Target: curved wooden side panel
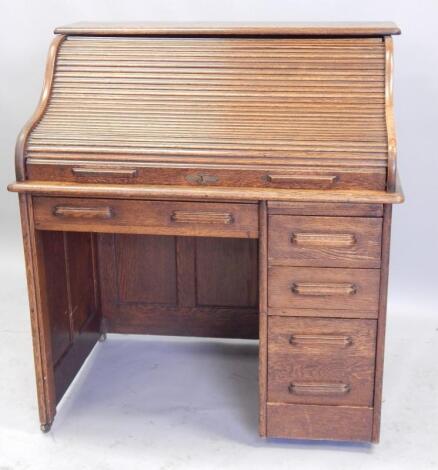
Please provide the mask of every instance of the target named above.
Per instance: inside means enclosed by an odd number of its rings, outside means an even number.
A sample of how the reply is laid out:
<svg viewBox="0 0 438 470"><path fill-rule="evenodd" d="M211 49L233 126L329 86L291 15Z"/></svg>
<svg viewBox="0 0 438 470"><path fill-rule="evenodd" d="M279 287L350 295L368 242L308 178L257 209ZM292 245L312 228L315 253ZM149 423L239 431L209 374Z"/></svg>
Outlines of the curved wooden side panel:
<svg viewBox="0 0 438 470"><path fill-rule="evenodd" d="M26 145L29 135L32 130L42 117L48 105L52 87L56 60L61 43L63 42L66 36L64 35L58 35L53 40L50 46L45 72L43 87L39 103L33 115L32 116L22 129L17 139L15 150L15 158L16 176L18 181L25 181L25 171L24 154Z"/></svg>
<svg viewBox="0 0 438 470"><path fill-rule="evenodd" d="M385 37L384 42L385 40L385 115L387 132L388 154L387 190L390 192L395 192L396 188L396 176L397 166L396 162L397 152L397 144L395 132L394 114L393 107L393 42L392 37Z"/></svg>

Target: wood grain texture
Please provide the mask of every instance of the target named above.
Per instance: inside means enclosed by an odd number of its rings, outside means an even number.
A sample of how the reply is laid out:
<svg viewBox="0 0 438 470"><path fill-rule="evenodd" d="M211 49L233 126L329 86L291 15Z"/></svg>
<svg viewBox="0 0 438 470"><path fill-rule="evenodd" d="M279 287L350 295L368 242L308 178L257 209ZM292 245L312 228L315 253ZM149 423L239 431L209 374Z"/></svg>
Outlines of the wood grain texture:
<svg viewBox="0 0 438 470"><path fill-rule="evenodd" d="M23 243L26 266L26 272L32 336L38 405L39 417L42 429L52 425L56 412L56 395L51 344L50 327L47 311L44 307L44 299L46 287L42 269L43 259L41 255L39 233L34 229L32 200L30 196L21 194L19 198Z"/></svg>
<svg viewBox="0 0 438 470"><path fill-rule="evenodd" d="M25 125L18 136L15 149L15 165L16 177L18 181L22 181L26 179L25 164L25 153L30 133L41 119L47 108L52 89L55 65L59 47L66 37L61 35L54 38L50 47L46 66L43 87L39 103L33 115Z"/></svg>
<svg viewBox="0 0 438 470"><path fill-rule="evenodd" d="M277 307L279 308L270 307L268 311L268 315L288 317L312 317L335 318L348 318L352 319L356 318L361 319L378 319L378 310L350 310L319 308L317 308Z"/></svg>
<svg viewBox="0 0 438 470"><path fill-rule="evenodd" d="M336 440L355 441L369 441L371 436L373 408L364 407L307 405L268 403L267 409L268 437L296 439Z"/></svg>
<svg viewBox="0 0 438 470"><path fill-rule="evenodd" d="M257 274L258 266L257 240L252 240L223 238L222 239L203 237L195 240L196 246L195 264L196 268L196 302L198 306L223 307L248 307L257 308L258 296L258 278Z"/></svg>
<svg viewBox="0 0 438 470"><path fill-rule="evenodd" d="M104 38L67 36L57 55L50 105L38 125L32 130L26 152L29 158L59 159L60 155L85 158L92 154L102 161L113 158L155 162L157 168L164 164L177 163L184 167L214 164L225 169L237 164L243 170L252 165L264 165L269 171L262 175L264 184L292 187L348 187L348 180L338 184L339 174L293 175L282 170L272 173L278 165L291 169L302 161L318 166L318 162L337 161L335 169L350 168L355 161L367 168L386 167L388 155L385 116L385 45L381 38L334 39L242 38ZM369 187L373 179L354 177L350 187ZM385 189L383 171L380 178L374 178L375 189ZM226 177L222 176L224 186L228 186Z"/></svg>
<svg viewBox="0 0 438 470"><path fill-rule="evenodd" d="M380 268L381 247L382 219L378 218L290 216L278 215L271 215L269 226L269 265L298 266Z"/></svg>
<svg viewBox="0 0 438 470"><path fill-rule="evenodd" d="M259 433L261 437L267 437L267 420L266 416L267 388L268 380L267 376L268 372L268 259L268 220L267 203L264 201L259 204L259 224L260 228L259 235Z"/></svg>
<svg viewBox="0 0 438 470"><path fill-rule="evenodd" d="M109 332L240 338L258 338L257 279L257 244L256 240L211 238L99 234L99 263L102 298L102 307Z"/></svg>
<svg viewBox="0 0 438 470"><path fill-rule="evenodd" d="M295 202L279 201L267 201L269 215L293 215L324 216L337 216L360 217L383 217L383 205L379 204L355 204L343 203L339 204L333 203L319 203L303 202L299 203Z"/></svg>
<svg viewBox="0 0 438 470"><path fill-rule="evenodd" d="M13 183L8 186L8 190L12 192L51 195L85 197L106 197L126 199L185 199L257 201L264 200L276 201L305 202L372 204L396 204L404 202L404 196L400 186L395 194L384 191L356 190L301 190L266 188L251 188L199 187L153 186L131 185L63 183L26 181Z"/></svg>
<svg viewBox="0 0 438 470"><path fill-rule="evenodd" d="M258 339L259 334L258 327L258 317L256 309L233 307L182 307L143 305L132 305L126 304L120 310L118 316L112 312L105 317L109 333L157 335L214 338L247 339Z"/></svg>
<svg viewBox="0 0 438 470"><path fill-rule="evenodd" d="M197 302L197 273L196 269L197 239L194 237L176 237L176 260L177 274L176 278L177 284L178 304L183 307L195 307Z"/></svg>
<svg viewBox="0 0 438 470"><path fill-rule="evenodd" d="M329 23L281 22L270 23L266 22L221 23L215 22L189 23L181 22L175 23L141 22L127 22L123 23L117 22L79 22L55 28L55 34L110 36L124 36L163 35L170 36L191 35L200 36L223 35L236 36L249 35L308 36L314 35L319 36L357 36L378 36L392 34L400 34L400 30L393 22L333 22Z"/></svg>
<svg viewBox="0 0 438 470"><path fill-rule="evenodd" d="M33 116L20 133L16 148L17 181L7 188L19 193L28 282L40 421L45 432L50 428L58 404L102 332L259 339L259 434L264 437L379 441L391 206L404 200L396 169L396 144L392 90L393 46L391 35L400 31L390 23L335 24L90 24L61 27L50 49L42 97Z"/></svg>
<svg viewBox="0 0 438 470"><path fill-rule="evenodd" d="M258 238L258 217L257 206L252 204L235 204L157 201L128 201L97 199L59 198L36 197L34 202L35 206L35 221L37 229L46 230L64 230L88 232L101 232L177 235L232 237L243 238Z"/></svg>
<svg viewBox="0 0 438 470"><path fill-rule="evenodd" d="M397 174L397 143L395 131L393 95L393 43L392 38L385 38L385 115L387 132L388 148L388 166L387 189L392 192L396 190Z"/></svg>
<svg viewBox="0 0 438 470"><path fill-rule="evenodd" d="M177 305L177 284L176 280L177 270L175 253L176 247L176 237L148 236L136 236L120 234L114 237L114 249L115 265L111 268L116 271L117 302L122 303L148 303L158 305ZM109 261L101 259L101 264Z"/></svg>
<svg viewBox="0 0 438 470"><path fill-rule="evenodd" d="M373 406L376 333L376 320L365 320L310 318L287 318L270 316L268 322L268 402L337 405L354 405Z"/></svg>
<svg viewBox="0 0 438 470"><path fill-rule="evenodd" d="M389 275L390 242L392 213L392 205L384 205L384 216L382 240L382 267L380 271L379 313L379 317L377 333L376 366L374 400L373 426L372 435L372 441L376 443L379 442L380 436L381 409L382 405L383 374L384 362L384 354L387 310L388 281Z"/></svg>
<svg viewBox="0 0 438 470"><path fill-rule="evenodd" d="M58 403L73 380L96 343L100 335L101 317L95 282L95 254L92 234L38 231L38 249L41 262L41 276L45 283L41 290L43 312L48 318L48 333L51 343L51 353L56 403Z"/></svg>
<svg viewBox="0 0 438 470"><path fill-rule="evenodd" d="M377 166L369 168L360 166L358 162L351 162L348 168L335 167L336 161L319 162L318 167L295 166L291 168L283 165L275 165L275 169L268 169L261 164L242 167L236 163L227 165L227 169L213 164L185 168L183 164L177 162L164 164L157 168L154 162L116 162L100 162L95 159L74 161L57 159L27 158L27 175L29 180L88 183L107 183L159 185L168 184L171 180L173 185L188 186L209 186L277 188L325 189L326 185L321 179L329 177L331 181L330 189L361 189L380 190L386 187L386 168ZM306 165L303 160L300 165Z"/></svg>
<svg viewBox="0 0 438 470"><path fill-rule="evenodd" d="M268 283L269 287L268 296L270 307L279 308L308 308L317 309L358 310L377 311L379 295L379 279L380 273L378 269L317 268L299 267L283 267L275 266L269 268L268 273L269 279Z"/></svg>
<svg viewBox="0 0 438 470"><path fill-rule="evenodd" d="M51 345L53 365L55 365L67 351L71 344L71 327L70 322L71 306L69 300L69 291L66 267L65 236L63 232L44 232L39 234L40 239L41 255L44 259L43 269L46 286L44 300L44 307L49 317Z"/></svg>

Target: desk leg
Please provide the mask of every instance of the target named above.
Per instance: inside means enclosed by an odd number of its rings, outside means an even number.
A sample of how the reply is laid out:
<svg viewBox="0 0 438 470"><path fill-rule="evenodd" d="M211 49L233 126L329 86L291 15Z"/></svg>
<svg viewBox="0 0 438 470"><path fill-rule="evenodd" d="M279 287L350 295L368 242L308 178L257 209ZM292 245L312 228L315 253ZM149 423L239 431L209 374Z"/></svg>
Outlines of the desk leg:
<svg viewBox="0 0 438 470"><path fill-rule="evenodd" d="M50 342L50 329L48 316L43 311L41 297L41 280L39 272L37 249L37 239L32 216L32 201L30 195L20 194L19 198L26 268L31 322L36 379L37 392L41 430L46 433L50 428L56 413L56 399Z"/></svg>
<svg viewBox="0 0 438 470"><path fill-rule="evenodd" d="M267 399L267 278L268 274L267 265L267 238L268 234L267 225L268 221L267 216L267 206L266 201L261 201L259 208L259 433L261 437L266 437L267 433L266 413Z"/></svg>

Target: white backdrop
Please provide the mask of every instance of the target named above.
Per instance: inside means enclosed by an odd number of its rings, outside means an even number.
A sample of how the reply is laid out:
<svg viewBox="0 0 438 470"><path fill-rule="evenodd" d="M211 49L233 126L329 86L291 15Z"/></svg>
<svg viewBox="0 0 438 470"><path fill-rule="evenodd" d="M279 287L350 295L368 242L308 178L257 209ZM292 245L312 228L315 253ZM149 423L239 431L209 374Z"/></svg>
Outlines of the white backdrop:
<svg viewBox="0 0 438 470"><path fill-rule="evenodd" d="M267 461L279 468L290 468L295 462L304 468L334 468L390 468L438 468L437 448L432 441L438 437L436 349L438 329L438 195L438 160L436 139L438 134L438 0L311 0L148 0L0 0L0 401L0 469L39 468L55 468L120 468L128 457L131 464L145 462L144 468L194 468L195 461L202 462L201 468L246 468L245 462L252 461L251 468L267 468ZM29 325L16 195L6 193L6 184L14 180L14 144L19 130L35 109L40 94L47 52L55 26L77 21L125 21L394 21L402 28L402 35L395 37L395 77L394 88L399 170L407 202L394 208L391 264L387 366L385 392L388 399L384 406L383 443L376 449L324 445L284 444L273 446L257 441L253 411L250 425L241 433L227 407L215 416L217 426L192 426L199 423L199 402L193 402L193 410L160 428L160 416L148 423L152 428L149 434L141 424L134 430L124 427L112 434L111 411L118 407L116 400L101 410L94 401L89 414L95 418L82 426L91 427L90 440L80 438L85 429L74 419L87 409L89 396L96 392L104 378L83 387L58 418L62 424L47 437L40 436L37 429ZM252 370L251 380L256 380L256 355L248 366L244 348L233 360L238 377ZM243 403L257 402L251 384L240 390ZM127 353L116 340L106 354L113 354L116 362L118 348ZM141 407L142 399L129 392L127 396ZM111 370L105 386L114 387ZM179 419L190 424L178 429ZM113 458L103 455L111 447ZM105 353L99 348L96 361ZM101 396L93 396L96 401L108 399ZM100 364L105 371L108 358ZM138 422L131 416L126 423ZM163 385L170 375L164 374ZM113 451L119 445L123 451Z"/></svg>

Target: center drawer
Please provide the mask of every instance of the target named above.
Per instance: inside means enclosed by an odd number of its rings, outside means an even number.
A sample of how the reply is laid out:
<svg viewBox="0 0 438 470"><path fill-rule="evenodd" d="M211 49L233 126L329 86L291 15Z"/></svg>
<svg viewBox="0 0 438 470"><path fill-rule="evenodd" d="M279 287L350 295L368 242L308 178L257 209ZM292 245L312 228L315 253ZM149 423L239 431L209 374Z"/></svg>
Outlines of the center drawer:
<svg viewBox="0 0 438 470"><path fill-rule="evenodd" d="M258 209L256 204L201 202L149 201L105 199L79 198L33 197L35 228L43 230L51 230L151 234L157 235L202 236L244 238L258 238Z"/></svg>
<svg viewBox="0 0 438 470"><path fill-rule="evenodd" d="M268 401L285 403L372 406L373 402L375 350L376 340L376 320L309 318L290 318L271 316L268 321Z"/></svg>

